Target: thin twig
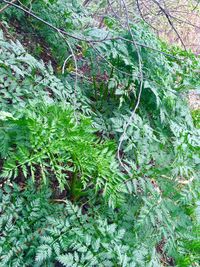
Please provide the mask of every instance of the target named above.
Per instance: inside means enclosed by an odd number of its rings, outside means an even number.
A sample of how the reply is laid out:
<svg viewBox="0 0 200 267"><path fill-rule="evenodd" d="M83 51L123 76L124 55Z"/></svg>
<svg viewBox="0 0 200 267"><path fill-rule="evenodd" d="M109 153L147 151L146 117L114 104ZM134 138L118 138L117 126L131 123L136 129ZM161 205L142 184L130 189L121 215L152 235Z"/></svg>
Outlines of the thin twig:
<svg viewBox="0 0 200 267"><path fill-rule="evenodd" d="M32 12L20 6L10 2L6 0L0 0L20 10L33 17L37 20L43 23L48 26L54 30L59 33L67 36L76 40L85 42L90 43L99 43L109 41L122 40L131 43L133 43L133 41L122 37L121 36L108 38L109 34L108 32L105 37L101 39L92 39L82 38L75 35L69 33L55 26L39 17ZM157 52L169 57L179 60L181 60L172 55L155 48L147 46L147 45L139 43L135 41L134 41L137 45Z"/></svg>
<svg viewBox="0 0 200 267"><path fill-rule="evenodd" d="M199 2L197 2L197 3L192 10L193 11L194 11L198 8L199 4Z"/></svg>
<svg viewBox="0 0 200 267"><path fill-rule="evenodd" d="M0 9L0 13L1 13L6 9L13 3L17 1L18 0L12 0L11 2L7 4L2 8Z"/></svg>
<svg viewBox="0 0 200 267"><path fill-rule="evenodd" d="M160 3L155 0L152 0L159 8L165 16L172 28L178 37L181 43L185 50L187 50L185 45L179 33L173 23L171 19L171 17L168 11L161 6Z"/></svg>
<svg viewBox="0 0 200 267"><path fill-rule="evenodd" d="M62 70L62 74L64 74L65 70L66 62L67 64L68 60L72 57L72 54L68 56L65 60L63 64Z"/></svg>
<svg viewBox="0 0 200 267"><path fill-rule="evenodd" d="M39 21L45 24L51 28L59 33L67 36L77 40L79 41L92 42L101 42L106 40L108 36L108 33L105 37L105 38L97 40L90 40L76 36L65 31L59 28L58 28L52 24L46 21L40 17L36 15L32 12L14 3L10 2L6 0L0 0L2 1L18 9L19 9L29 15L33 17Z"/></svg>
<svg viewBox="0 0 200 267"><path fill-rule="evenodd" d="M129 170L126 166L122 161L120 154L121 148L126 136L127 132L127 131L135 116L135 114L139 106L142 92L143 85L143 81L142 60L138 47L134 40L133 34L131 29L129 19L128 10L125 2L122 0L124 6L126 17L128 29L131 35L133 42L135 46L138 57L139 68L140 76L140 82L139 93L137 97L137 101L135 107L131 113L131 117L130 115L128 122L125 125L124 131L119 140L119 143L117 151L117 156L120 164L129 175L130 177L131 175L131 174Z"/></svg>
<svg viewBox="0 0 200 267"><path fill-rule="evenodd" d="M74 110L75 118L77 118L76 114L77 108L77 94L78 78L78 66L76 57L72 47L70 43L65 37L62 33L59 33L60 35L64 40L68 46L71 53L71 55L73 58L75 66L75 73L76 73L75 77L74 92L73 102L74 106Z"/></svg>
<svg viewBox="0 0 200 267"><path fill-rule="evenodd" d="M109 6L112 12L115 16L116 18L121 19L118 14L114 11L112 4L113 2L112 3L108 0L107 1Z"/></svg>
<svg viewBox="0 0 200 267"><path fill-rule="evenodd" d="M147 21L144 17L143 12L142 14L142 9L141 9L139 0L136 0L137 9L138 9L140 16L145 23L149 26L155 31L157 31L157 29Z"/></svg>
<svg viewBox="0 0 200 267"><path fill-rule="evenodd" d="M178 18L170 14L169 15L170 17L176 20L181 23L188 24L188 25L198 29L200 29L200 26L187 21L183 20L180 18Z"/></svg>
<svg viewBox="0 0 200 267"><path fill-rule="evenodd" d="M84 8L86 6L91 2L93 1L91 0L85 0L83 3Z"/></svg>

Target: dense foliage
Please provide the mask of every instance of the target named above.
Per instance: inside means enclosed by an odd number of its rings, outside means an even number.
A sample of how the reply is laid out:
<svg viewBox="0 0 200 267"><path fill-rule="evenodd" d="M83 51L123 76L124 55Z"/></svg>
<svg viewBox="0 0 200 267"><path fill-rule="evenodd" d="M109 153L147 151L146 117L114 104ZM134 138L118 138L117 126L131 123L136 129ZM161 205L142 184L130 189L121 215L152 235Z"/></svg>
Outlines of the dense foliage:
<svg viewBox="0 0 200 267"><path fill-rule="evenodd" d="M199 111L190 112L186 99L187 90L198 88L200 60L190 52L184 51L177 47L170 47L157 38L145 24L128 22L128 28L117 19L108 15L103 20L104 27L98 27L99 21L91 15L94 10L105 8L105 2L85 8L76 1L53 0L55 1L22 1L20 6L29 8L45 21L68 32L69 36L54 30L47 25L15 7L8 7L2 15L5 34L0 30L0 161L1 165L0 192L0 266L121 266L125 267L200 266L200 180L200 144ZM34 47L25 47L18 41L8 39L16 35L16 28L22 32L16 36L24 42L23 32L29 31ZM46 47L51 51L52 66L44 55ZM138 108L133 111L138 102Z"/></svg>

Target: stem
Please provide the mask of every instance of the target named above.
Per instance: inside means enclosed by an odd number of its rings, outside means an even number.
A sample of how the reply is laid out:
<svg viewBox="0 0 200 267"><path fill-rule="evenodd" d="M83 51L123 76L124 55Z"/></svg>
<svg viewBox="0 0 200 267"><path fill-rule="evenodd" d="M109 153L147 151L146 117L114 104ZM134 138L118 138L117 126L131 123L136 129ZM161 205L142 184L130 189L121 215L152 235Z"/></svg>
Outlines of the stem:
<svg viewBox="0 0 200 267"><path fill-rule="evenodd" d="M78 174L76 169L72 177L71 186L71 201L74 202L75 201L77 196L76 195L76 188L77 174Z"/></svg>

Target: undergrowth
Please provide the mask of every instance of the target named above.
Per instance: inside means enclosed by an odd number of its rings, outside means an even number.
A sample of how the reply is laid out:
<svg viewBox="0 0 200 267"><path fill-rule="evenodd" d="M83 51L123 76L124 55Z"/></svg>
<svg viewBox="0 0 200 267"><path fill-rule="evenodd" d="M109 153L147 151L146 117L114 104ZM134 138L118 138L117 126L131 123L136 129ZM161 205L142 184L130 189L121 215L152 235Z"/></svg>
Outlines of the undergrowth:
<svg viewBox="0 0 200 267"><path fill-rule="evenodd" d="M96 28L95 19L89 14L95 6L83 10L81 3L74 1L68 3L61 1L21 1L45 20L83 39L79 41L69 37L64 38L42 23L14 8L7 8L3 16L9 32L9 23L13 25L13 19L18 21L19 25L26 21L22 28L41 36L50 47L58 65L56 69L31 55L19 41L10 41L0 32L0 155L1 162L0 185L0 266L90 266L157 267L168 266L193 267L200 266L200 198L199 193L200 139L198 111L191 114L185 98L188 89L199 87L198 70L200 65L199 58L188 52L176 47L169 47L155 36L144 23L130 24L131 30L138 42L144 44L138 48L142 61L143 82L141 87L141 76L137 49L131 42L131 32L124 29L117 19L106 17L104 23L104 27ZM93 39L103 38L108 34L113 37L123 37L93 43L85 42L84 38ZM131 113L137 102L140 89L142 89L139 108L130 123ZM117 158L118 145L123 135L124 138ZM78 62L74 62L72 50Z"/></svg>

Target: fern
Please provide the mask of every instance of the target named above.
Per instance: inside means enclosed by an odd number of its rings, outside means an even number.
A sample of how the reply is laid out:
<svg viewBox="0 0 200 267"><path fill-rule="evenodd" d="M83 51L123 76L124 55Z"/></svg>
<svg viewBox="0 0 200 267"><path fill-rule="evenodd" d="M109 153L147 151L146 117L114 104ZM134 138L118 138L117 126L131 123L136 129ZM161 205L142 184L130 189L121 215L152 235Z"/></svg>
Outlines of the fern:
<svg viewBox="0 0 200 267"><path fill-rule="evenodd" d="M96 43L92 46L69 38L70 44L77 57L78 69L87 79L77 81L76 95L74 91L74 64L71 60L67 63L64 75L59 78L59 67L56 76L51 66L47 66L29 54L19 42L8 42L0 35L0 82L1 90L0 109L0 152L2 167L1 173L0 230L0 266L55 266L59 264L63 266L159 266L199 266L199 145L200 130L194 124L183 93L187 87L198 87L200 81L194 71L199 65L199 60L189 52L184 52L175 47L169 48L176 58L168 57L156 50L166 51L166 47L145 25L137 23L130 26L137 41L155 49L138 48L142 58L144 80L139 108L125 133L125 126L136 103L140 86L138 58L134 46L130 45L131 38L130 32L122 28L113 17L112 25L105 21L109 29L88 27L88 22L93 22L93 18L75 1L66 4L62 1L31 1L32 5L42 17L78 36L83 36L89 39L103 37L109 32L110 36L126 38L126 42L122 38ZM51 44L57 59L63 60L70 55L64 41L58 42L58 36L40 23L33 24L31 19L8 9L6 17L24 18L34 33L42 34L47 43ZM116 159L116 146L123 132L125 136L120 153L123 162L130 171L129 176ZM74 96L77 103L74 108ZM98 55L104 55L104 60Z"/></svg>
<svg viewBox="0 0 200 267"><path fill-rule="evenodd" d="M94 129L91 128L90 121L86 118L82 117L77 125L73 117L73 113L70 107L66 107L57 104L44 106L42 104L36 109L35 105L17 119L10 117L2 121L2 128L0 134L3 137L1 145L2 149L2 157L6 158L1 177L9 179L18 177L22 173L25 179L31 175L33 180L35 180L36 172L40 172L44 183L51 177L52 179L56 178L62 191L65 187L70 190L71 198L78 198L85 195L89 187L97 194L101 190L108 200L109 198L111 203L116 203L117 197L120 190L118 186L123 179L120 175L117 164L115 162L112 143L99 143L94 134ZM9 141L5 145L5 140Z"/></svg>

